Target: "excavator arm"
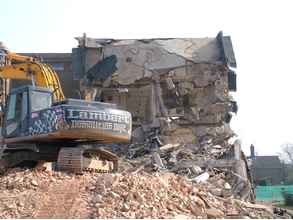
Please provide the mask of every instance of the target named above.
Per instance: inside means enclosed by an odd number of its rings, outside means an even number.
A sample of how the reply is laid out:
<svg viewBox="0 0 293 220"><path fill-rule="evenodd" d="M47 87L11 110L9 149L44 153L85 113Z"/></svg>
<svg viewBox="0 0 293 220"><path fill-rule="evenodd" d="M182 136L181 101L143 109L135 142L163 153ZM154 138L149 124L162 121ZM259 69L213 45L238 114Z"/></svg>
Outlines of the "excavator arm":
<svg viewBox="0 0 293 220"><path fill-rule="evenodd" d="M6 57L4 58L8 61L13 61L17 64L11 64L0 67L0 78L8 79L25 80L32 80L32 84L37 86L51 89L53 92L53 97L54 101L60 101L65 99L59 79L57 74L49 65L38 62L37 60L31 57L24 56L18 55L14 53L6 52Z"/></svg>

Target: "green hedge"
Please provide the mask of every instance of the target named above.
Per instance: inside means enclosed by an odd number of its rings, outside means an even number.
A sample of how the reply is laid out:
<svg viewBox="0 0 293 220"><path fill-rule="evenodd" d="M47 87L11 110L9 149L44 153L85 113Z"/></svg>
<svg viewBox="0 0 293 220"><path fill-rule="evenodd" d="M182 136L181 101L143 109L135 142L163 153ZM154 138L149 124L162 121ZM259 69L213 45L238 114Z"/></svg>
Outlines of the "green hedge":
<svg viewBox="0 0 293 220"><path fill-rule="evenodd" d="M292 194L293 196L293 185L277 185L275 186L257 186L255 190L256 194L256 200L259 201L285 201L285 194ZM288 197L290 197L289 195Z"/></svg>

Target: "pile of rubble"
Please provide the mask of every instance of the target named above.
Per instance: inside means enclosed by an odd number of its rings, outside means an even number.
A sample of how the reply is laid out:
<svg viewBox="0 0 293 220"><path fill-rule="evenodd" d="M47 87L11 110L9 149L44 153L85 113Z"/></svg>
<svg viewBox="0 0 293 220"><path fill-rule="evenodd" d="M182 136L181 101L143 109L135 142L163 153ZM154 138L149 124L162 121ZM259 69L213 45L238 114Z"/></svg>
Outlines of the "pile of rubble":
<svg viewBox="0 0 293 220"><path fill-rule="evenodd" d="M151 174L143 173L139 174L135 174L109 175L99 178L99 182L104 184L98 184L94 191L97 211L95 217L100 218L226 218L230 217L237 218L241 218L245 217L252 218L274 218L273 210L265 206L252 204L228 197L226 198L212 194L211 189L215 189L215 186L210 188L210 183L192 183L179 176L172 173L161 173ZM231 187L226 187L227 192L231 190Z"/></svg>
<svg viewBox="0 0 293 220"><path fill-rule="evenodd" d="M19 218L17 217L27 218L31 217L32 212L41 197L41 195L37 193L38 187L44 184L46 185L50 184L49 178L43 178L47 173L37 173L30 170L12 169L5 175L1 176L0 181L0 189L1 193L0 202L0 218Z"/></svg>
<svg viewBox="0 0 293 220"><path fill-rule="evenodd" d="M237 199L233 198L231 185L224 181L222 174L215 174L206 180L202 179L201 181L189 180L181 176L168 172L162 172L146 173L140 169L114 174L103 174L87 173L83 175L74 175L52 171L18 170L14 169L9 171L8 173L0 178L1 183L0 210L0 218L291 218L286 212L278 213L281 215L274 214L273 208L257 204L253 204Z"/></svg>
<svg viewBox="0 0 293 220"><path fill-rule="evenodd" d="M246 201L254 201L255 196L251 184L251 178L249 175L249 170L247 166L245 157L239 149L239 142L236 140L234 144L220 145L215 145L203 150L196 147L196 145L188 144L167 144L159 148L151 149L144 144L134 144L121 147L122 153L120 151L120 172L139 172L143 171L150 174L154 172L171 172L185 178L188 181L197 183L202 182L211 182L210 187L215 195L220 196L226 193L225 186L231 189L229 196ZM124 153L126 149L129 153Z"/></svg>
<svg viewBox="0 0 293 220"><path fill-rule="evenodd" d="M65 208L61 209L62 207L71 208L73 202L69 200L72 196L74 201L81 197L89 197L80 189L86 188L91 184L92 176L91 174L86 174L82 176L52 171L42 171L36 170L15 168L10 170L4 175L0 176L0 219L31 218L49 218L60 217L58 218L72 217L89 218L86 214L87 201L81 202L78 203L78 207L74 207L80 212L76 215L61 215L64 211ZM60 210L54 217L54 212L59 210ZM67 201L61 201L64 196Z"/></svg>

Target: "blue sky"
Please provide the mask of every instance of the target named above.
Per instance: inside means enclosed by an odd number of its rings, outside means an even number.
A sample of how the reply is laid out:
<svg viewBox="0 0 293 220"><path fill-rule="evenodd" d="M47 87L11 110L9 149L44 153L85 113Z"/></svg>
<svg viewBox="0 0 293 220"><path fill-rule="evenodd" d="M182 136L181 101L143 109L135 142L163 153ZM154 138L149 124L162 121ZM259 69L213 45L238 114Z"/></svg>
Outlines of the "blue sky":
<svg viewBox="0 0 293 220"><path fill-rule="evenodd" d="M78 45L73 37L80 36L85 32L89 37L104 38L138 38L161 37L214 37L222 29L226 35L231 35L238 66L237 70L238 78L238 91L233 95L238 102L239 112L237 116L232 119L232 126L242 141L244 151L248 152L250 143L254 143L259 155L274 154L280 150L280 145L286 142L293 142L293 113L292 93L293 87L292 59L293 43L292 25L293 17L291 1L194 1L183 0L177 1L160 1L156 0L138 1L126 0L122 1L66 0L8 0L1 3L1 24L0 41L4 42L10 50L18 52L70 52L72 47Z"/></svg>
<svg viewBox="0 0 293 220"><path fill-rule="evenodd" d="M58 49L58 51L67 51L69 52L73 42L69 42L73 37L68 33L67 35L66 24L68 21L64 16L66 13L66 7L67 3L71 4L70 1L54 0L47 1L31 0L26 0L24 1L18 0L1 1L1 29L0 37L2 41L12 50L20 52L35 51L52 51ZM57 47L53 46L56 42L58 43ZM60 42L63 42L61 48L59 45ZM66 40L65 36L71 36Z"/></svg>

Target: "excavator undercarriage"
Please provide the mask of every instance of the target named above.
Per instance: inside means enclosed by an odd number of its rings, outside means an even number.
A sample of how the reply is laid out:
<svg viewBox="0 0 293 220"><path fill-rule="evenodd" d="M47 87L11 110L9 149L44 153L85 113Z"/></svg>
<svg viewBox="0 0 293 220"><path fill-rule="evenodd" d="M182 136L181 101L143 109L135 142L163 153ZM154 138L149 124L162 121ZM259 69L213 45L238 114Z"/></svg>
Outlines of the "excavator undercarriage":
<svg viewBox="0 0 293 220"><path fill-rule="evenodd" d="M107 173L116 172L118 169L118 157L114 154L107 150L101 148L97 149L93 148L89 145L82 145L74 147L61 147L58 154L57 149L49 152L37 152L26 150L11 151L5 154L2 154L0 161L0 173L4 173L8 168L10 168L21 165L27 166L36 165L39 161L46 162L56 162L56 170L60 171L64 171L76 173L90 172Z"/></svg>

